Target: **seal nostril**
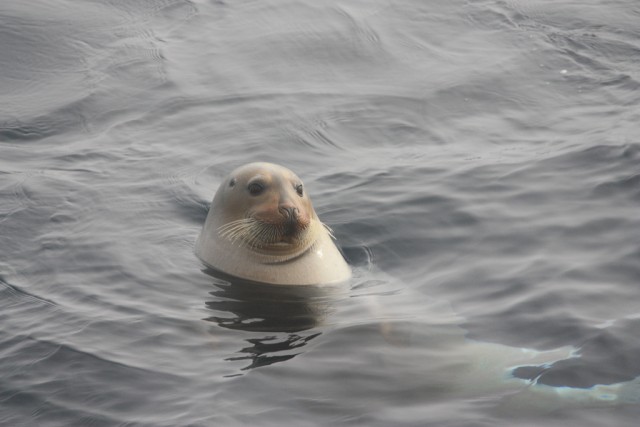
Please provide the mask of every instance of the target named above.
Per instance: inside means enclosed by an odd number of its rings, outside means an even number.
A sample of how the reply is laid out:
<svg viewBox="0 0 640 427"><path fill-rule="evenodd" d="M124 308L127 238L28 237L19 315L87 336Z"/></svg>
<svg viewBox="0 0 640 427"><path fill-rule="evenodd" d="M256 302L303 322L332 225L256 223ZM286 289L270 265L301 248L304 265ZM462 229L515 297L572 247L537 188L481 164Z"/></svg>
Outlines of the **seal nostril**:
<svg viewBox="0 0 640 427"><path fill-rule="evenodd" d="M296 218L297 216L297 209L293 207L287 207L281 206L280 208L279 206L279 211L285 218L289 219Z"/></svg>

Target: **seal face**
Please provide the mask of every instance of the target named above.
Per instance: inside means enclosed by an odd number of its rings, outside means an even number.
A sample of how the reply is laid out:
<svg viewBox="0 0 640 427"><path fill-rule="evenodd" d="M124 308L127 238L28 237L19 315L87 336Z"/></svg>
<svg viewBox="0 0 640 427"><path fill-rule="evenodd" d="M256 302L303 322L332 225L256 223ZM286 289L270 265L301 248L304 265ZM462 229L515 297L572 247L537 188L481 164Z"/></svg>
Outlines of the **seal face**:
<svg viewBox="0 0 640 427"><path fill-rule="evenodd" d="M196 244L196 255L208 266L227 274L252 281L276 284L329 284L343 281L350 277L350 269L332 240L330 233L317 217L302 181L289 169L270 163L252 163L237 168L222 182L215 195L202 231Z"/></svg>

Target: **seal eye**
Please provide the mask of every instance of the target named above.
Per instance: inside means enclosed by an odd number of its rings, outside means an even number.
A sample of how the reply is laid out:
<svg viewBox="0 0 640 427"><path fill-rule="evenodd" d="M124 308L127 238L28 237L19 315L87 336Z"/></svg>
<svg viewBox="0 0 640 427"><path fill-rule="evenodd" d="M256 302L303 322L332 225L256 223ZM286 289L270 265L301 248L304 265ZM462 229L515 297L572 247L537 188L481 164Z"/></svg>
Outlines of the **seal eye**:
<svg viewBox="0 0 640 427"><path fill-rule="evenodd" d="M303 186L302 184L298 184L296 187L296 191L298 195L302 197L304 193L303 190Z"/></svg>
<svg viewBox="0 0 640 427"><path fill-rule="evenodd" d="M264 187L261 183L253 182L255 183L250 183L247 187L251 195L256 196L260 194L264 191Z"/></svg>

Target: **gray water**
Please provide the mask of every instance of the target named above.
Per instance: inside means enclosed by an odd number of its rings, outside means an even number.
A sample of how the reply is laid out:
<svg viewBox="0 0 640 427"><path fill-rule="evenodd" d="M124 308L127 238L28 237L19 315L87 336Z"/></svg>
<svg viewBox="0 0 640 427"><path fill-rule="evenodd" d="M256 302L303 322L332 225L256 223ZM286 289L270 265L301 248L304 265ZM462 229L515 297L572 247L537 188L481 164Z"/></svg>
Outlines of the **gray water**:
<svg viewBox="0 0 640 427"><path fill-rule="evenodd" d="M523 369L520 375L551 386L581 388L633 380L640 372L640 4L635 0L367 1L71 0L5 0L0 3L0 424L8 426L198 426L295 425L440 426L637 425L638 404L599 407L559 405L553 410L519 410L505 393L470 381L457 388L448 381L457 371L441 350L450 325L460 325L468 340L544 350L572 345L581 355L532 373ZM258 159L291 167L304 181L320 218L332 228L355 276L339 295L280 294L277 290L243 288L207 274L192 250L217 184L235 167ZM402 332L391 337L382 331L387 324ZM371 309L370 297L383 309Z"/></svg>

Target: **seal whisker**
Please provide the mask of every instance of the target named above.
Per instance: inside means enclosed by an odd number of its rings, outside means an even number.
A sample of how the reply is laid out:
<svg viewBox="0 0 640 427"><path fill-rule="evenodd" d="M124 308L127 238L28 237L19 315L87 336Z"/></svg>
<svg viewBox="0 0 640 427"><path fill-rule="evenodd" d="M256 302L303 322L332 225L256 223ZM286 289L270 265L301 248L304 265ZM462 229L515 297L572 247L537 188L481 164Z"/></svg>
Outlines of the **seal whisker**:
<svg viewBox="0 0 640 427"><path fill-rule="evenodd" d="M256 245L257 235L259 233L259 229L257 225L252 225L248 230L245 241L247 245L251 248L255 248Z"/></svg>
<svg viewBox="0 0 640 427"><path fill-rule="evenodd" d="M227 223L223 225L218 228L218 232L221 234L233 231L235 229L241 228L245 226L246 224L246 220L244 219L240 219L242 220L237 220Z"/></svg>
<svg viewBox="0 0 640 427"><path fill-rule="evenodd" d="M260 231L255 235L256 240L265 243L270 243L272 239L271 235L274 231L273 227L263 223L259 223L260 225ZM261 246L263 245L259 245L257 246Z"/></svg>
<svg viewBox="0 0 640 427"><path fill-rule="evenodd" d="M261 231L261 224L253 219L250 224L249 223L245 230L245 234L243 236L247 245L252 248L255 248L258 237Z"/></svg>
<svg viewBox="0 0 640 427"><path fill-rule="evenodd" d="M226 238L230 238L228 239L233 240L243 233L245 231L246 227L245 225L236 225L236 226L228 228L219 233L221 237Z"/></svg>
<svg viewBox="0 0 640 427"><path fill-rule="evenodd" d="M218 233L221 237L230 240L233 244L240 238L250 233L251 228L255 222L255 220L251 218L243 218L243 219L232 221L219 227L218 229Z"/></svg>
<svg viewBox="0 0 640 427"><path fill-rule="evenodd" d="M331 238L334 240L336 240L336 238L334 234L332 229L327 225L326 224L319 221L318 221L326 230Z"/></svg>
<svg viewBox="0 0 640 427"><path fill-rule="evenodd" d="M250 247L254 247L256 238L256 234L258 233L260 226L258 222L254 220L250 221L252 222L247 223L247 227L243 228L242 233L237 238L244 238L247 243Z"/></svg>

